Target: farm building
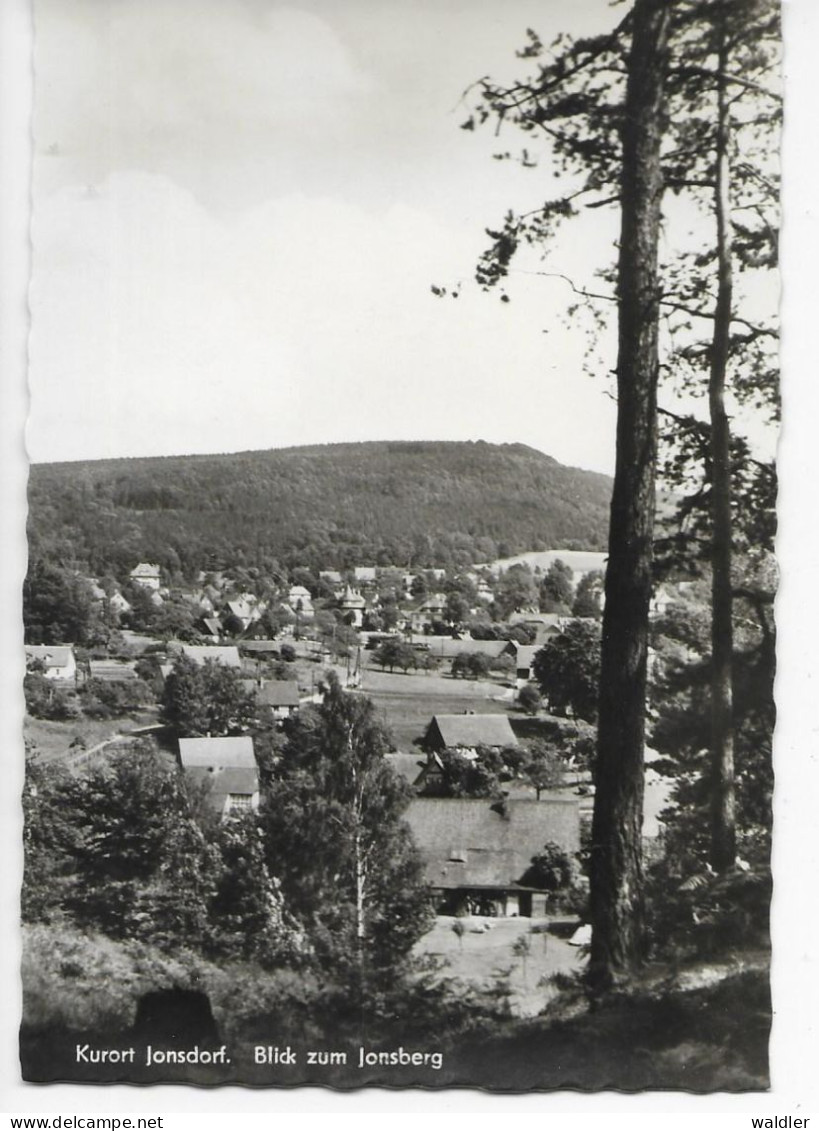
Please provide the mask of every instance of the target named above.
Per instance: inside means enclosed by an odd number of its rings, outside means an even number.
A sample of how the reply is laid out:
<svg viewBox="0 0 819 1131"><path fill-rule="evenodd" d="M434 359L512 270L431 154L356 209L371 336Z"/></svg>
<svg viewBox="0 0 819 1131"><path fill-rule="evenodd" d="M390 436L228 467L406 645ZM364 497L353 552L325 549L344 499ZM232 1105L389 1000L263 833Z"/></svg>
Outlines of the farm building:
<svg viewBox="0 0 819 1131"><path fill-rule="evenodd" d="M438 913L453 914L465 911L487 915L539 915L545 912L546 891L526 881L532 861L549 841L555 843L571 857L580 847L579 809L576 798L550 797L539 800L527 799L495 802L485 799L450 799L416 798L410 803L406 817L423 860L425 879L434 894Z"/></svg>
<svg viewBox="0 0 819 1131"><path fill-rule="evenodd" d="M422 632L436 621L442 621L446 607L446 597L441 593L434 593L425 598L415 610L411 612L410 619L411 628L413 632Z"/></svg>
<svg viewBox="0 0 819 1131"><path fill-rule="evenodd" d="M538 644L531 645L517 645L514 654L516 680L520 683L526 683L533 678L532 673L532 668L536 654L541 650L542 645Z"/></svg>
<svg viewBox="0 0 819 1131"><path fill-rule="evenodd" d="M270 680L264 681L257 693L257 697L259 702L270 707L276 720L282 720L289 717L297 712L300 704L299 690L297 685L294 681L282 680Z"/></svg>
<svg viewBox="0 0 819 1131"><path fill-rule="evenodd" d="M446 749L457 749L463 751L475 751L479 747L486 747L498 749L508 746L518 746L518 741L506 715L474 714L459 714L457 715L437 715L433 717L424 736L423 745L427 750L438 751Z"/></svg>
<svg viewBox="0 0 819 1131"><path fill-rule="evenodd" d="M242 653L255 658L278 658L280 654L280 642L272 639L256 639L252 640L242 640L239 645L240 650Z"/></svg>
<svg viewBox="0 0 819 1131"><path fill-rule="evenodd" d="M196 738L179 739L179 755L183 770L194 782L205 784L208 790L208 802L224 820L228 815L259 808L259 779L252 738L248 736Z"/></svg>
<svg viewBox="0 0 819 1131"><path fill-rule="evenodd" d="M26 667L41 666L44 678L56 682L74 682L77 674L76 659L71 645L25 645Z"/></svg>
<svg viewBox="0 0 819 1131"><path fill-rule="evenodd" d="M88 660L89 678L100 680L104 682L122 682L133 681L138 678L133 663L111 659L103 660Z"/></svg>

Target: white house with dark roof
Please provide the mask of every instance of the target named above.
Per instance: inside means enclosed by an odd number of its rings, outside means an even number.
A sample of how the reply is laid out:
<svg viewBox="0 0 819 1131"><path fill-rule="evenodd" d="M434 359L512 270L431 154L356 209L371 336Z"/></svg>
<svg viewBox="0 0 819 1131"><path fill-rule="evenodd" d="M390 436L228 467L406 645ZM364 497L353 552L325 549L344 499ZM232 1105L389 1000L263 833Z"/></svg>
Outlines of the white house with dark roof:
<svg viewBox="0 0 819 1131"><path fill-rule="evenodd" d="M153 563L139 562L130 572L130 578L133 583L152 590L159 590L161 582L160 579L160 565Z"/></svg>
<svg viewBox="0 0 819 1131"><path fill-rule="evenodd" d="M361 628L366 607L365 598L356 590L347 585L339 602L344 622L356 628Z"/></svg>
<svg viewBox="0 0 819 1131"><path fill-rule="evenodd" d="M76 659L71 645L25 645L26 667L37 664L42 666L42 673L45 678L55 682L73 683L76 679L77 671Z"/></svg>
<svg viewBox="0 0 819 1131"><path fill-rule="evenodd" d="M289 717L297 712L300 705L300 698L298 686L295 681L283 680L268 680L263 682L261 688L256 692L258 701L271 708L274 717L278 722Z"/></svg>
<svg viewBox="0 0 819 1131"><path fill-rule="evenodd" d="M127 600L120 592L116 591L108 599L108 606L118 617L131 611L131 604Z"/></svg>
<svg viewBox="0 0 819 1131"><path fill-rule="evenodd" d="M286 601L292 611L304 617L312 617L314 613L311 594L305 586L297 585L292 585L289 590Z"/></svg>
<svg viewBox="0 0 819 1131"><path fill-rule="evenodd" d="M179 755L182 768L192 781L206 786L208 803L224 819L230 815L258 809L259 803L259 778L252 737L248 736L179 738Z"/></svg>
<svg viewBox="0 0 819 1131"><path fill-rule="evenodd" d="M420 632L436 621L443 620L446 604L446 596L441 593L434 593L427 596L410 615L410 624L413 632Z"/></svg>

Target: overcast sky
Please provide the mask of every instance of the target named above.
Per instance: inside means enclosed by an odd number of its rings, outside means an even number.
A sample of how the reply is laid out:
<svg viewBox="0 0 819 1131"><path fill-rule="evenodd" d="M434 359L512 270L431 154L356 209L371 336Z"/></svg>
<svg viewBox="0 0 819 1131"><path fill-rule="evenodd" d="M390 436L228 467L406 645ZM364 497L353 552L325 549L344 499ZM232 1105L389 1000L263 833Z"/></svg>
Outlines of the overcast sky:
<svg viewBox="0 0 819 1131"><path fill-rule="evenodd" d="M31 378L32 406L26 441L33 461L247 449L348 439L435 438L523 441L572 464L608 470L612 461L613 409L606 374L592 380L581 372L583 341L557 321L568 297L564 283L522 278L507 306L469 282L489 224L542 195L542 176L490 158L499 143L490 132L464 133L463 90L481 76L520 73L515 54L531 25L549 37L568 26L579 33L607 26L615 16L601 1L568 4L542 0L196 0L37 0ZM435 299L429 285L465 282L458 301ZM598 254L575 237L571 260Z"/></svg>
<svg viewBox="0 0 819 1131"><path fill-rule="evenodd" d="M564 325L568 288L556 279L518 275L505 305L470 282L475 261L507 208L531 208L552 191L549 170L528 171L490 156L519 139L458 129L467 115L462 92L480 76L511 77L527 65L514 58L531 26L546 40L563 30L581 34L609 27L622 15L603 0L131 0L36 0L35 142L29 452L33 461L252 449L316 442L389 438L520 440L571 464L610 472L614 449L613 342L598 374L583 373L583 327ZM582 279L611 249L616 218L599 214L553 249L548 269ZM436 299L429 286L462 283L458 301Z"/></svg>

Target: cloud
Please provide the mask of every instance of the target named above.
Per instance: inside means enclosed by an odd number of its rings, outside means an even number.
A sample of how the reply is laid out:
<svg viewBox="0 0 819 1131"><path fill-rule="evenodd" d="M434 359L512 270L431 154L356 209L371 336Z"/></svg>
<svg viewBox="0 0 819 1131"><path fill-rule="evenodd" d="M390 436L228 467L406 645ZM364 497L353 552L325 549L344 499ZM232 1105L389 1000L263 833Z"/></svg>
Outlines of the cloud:
<svg viewBox="0 0 819 1131"><path fill-rule="evenodd" d="M113 176L94 190L66 188L39 205L34 230L31 453L34 460L245 449L311 442L387 437L524 440L561 458L603 468L609 464L612 411L600 388L581 375L579 358L540 332L549 315L543 293L531 292L507 306L466 286L458 301L434 299L429 283L452 278L453 266L473 262L474 250L461 233L404 204L376 214L334 199L292 195L227 220L216 218L190 194L162 176L130 173Z"/></svg>
<svg viewBox="0 0 819 1131"><path fill-rule="evenodd" d="M326 22L306 10L245 0L197 0L196 5L153 0L71 0L38 0L36 58L38 77L35 118L38 185L45 192L71 181L101 181L109 172L131 168L164 173L219 206L241 201L243 191L258 198L290 189L300 180L319 177L337 149L355 130L363 101L373 93L370 81Z"/></svg>

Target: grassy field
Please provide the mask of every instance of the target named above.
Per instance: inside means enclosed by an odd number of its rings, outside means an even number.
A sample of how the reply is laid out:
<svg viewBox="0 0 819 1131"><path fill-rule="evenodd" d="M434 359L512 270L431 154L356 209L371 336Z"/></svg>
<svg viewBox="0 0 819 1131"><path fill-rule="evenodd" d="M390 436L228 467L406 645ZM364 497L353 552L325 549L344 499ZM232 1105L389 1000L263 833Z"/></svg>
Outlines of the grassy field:
<svg viewBox="0 0 819 1131"><path fill-rule="evenodd" d="M397 750L410 751L414 740L423 735L434 714L459 714L467 711L479 714L506 714L511 701L507 696L511 690L495 682L459 680L439 675L415 674L409 675L367 670L363 680L363 690L372 700L393 735Z"/></svg>
<svg viewBox="0 0 819 1131"><path fill-rule="evenodd" d="M27 745L40 761L46 762L58 760L67 754L73 742L80 739L87 750L119 734L128 733L139 727L154 724L157 720L156 710L145 709L138 714L105 720L82 718L64 721L41 720L25 715L23 731Z"/></svg>
<svg viewBox="0 0 819 1131"><path fill-rule="evenodd" d="M508 1003L513 1016L526 1017L538 1015L557 991L547 980L556 973L570 974L582 970L583 960L577 947L569 945L565 928L556 933L547 919L463 917L437 916L434 927L416 944L415 953L420 956L431 955L444 960L443 976L458 978L480 990L508 990ZM453 928L457 923L464 928L460 937ZM528 947L525 957L519 951Z"/></svg>

